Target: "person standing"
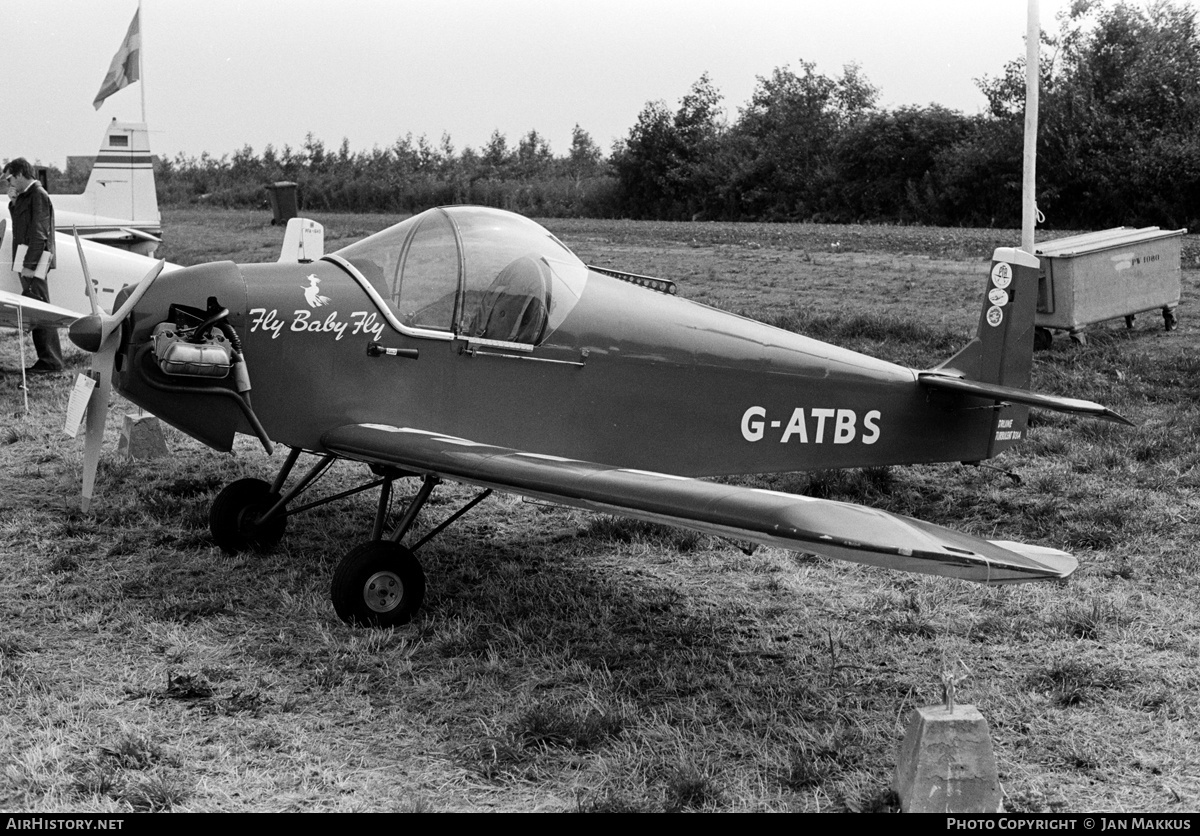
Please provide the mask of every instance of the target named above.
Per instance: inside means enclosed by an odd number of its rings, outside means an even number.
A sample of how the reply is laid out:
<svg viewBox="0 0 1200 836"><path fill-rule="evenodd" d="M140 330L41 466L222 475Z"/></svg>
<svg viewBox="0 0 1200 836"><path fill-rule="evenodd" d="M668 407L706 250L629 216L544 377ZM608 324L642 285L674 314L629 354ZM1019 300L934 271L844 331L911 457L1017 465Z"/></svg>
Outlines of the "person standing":
<svg viewBox="0 0 1200 836"><path fill-rule="evenodd" d="M9 206L13 228L13 270L19 270L23 296L47 303L51 302L47 277L48 273L55 265L55 237L54 212L51 200L26 159L17 157L3 166L3 177L9 188ZM31 330L38 359L27 371L33 373L54 373L62 370L63 364L58 329L47 326L38 326ZM23 252L23 258L17 263L18 256Z"/></svg>

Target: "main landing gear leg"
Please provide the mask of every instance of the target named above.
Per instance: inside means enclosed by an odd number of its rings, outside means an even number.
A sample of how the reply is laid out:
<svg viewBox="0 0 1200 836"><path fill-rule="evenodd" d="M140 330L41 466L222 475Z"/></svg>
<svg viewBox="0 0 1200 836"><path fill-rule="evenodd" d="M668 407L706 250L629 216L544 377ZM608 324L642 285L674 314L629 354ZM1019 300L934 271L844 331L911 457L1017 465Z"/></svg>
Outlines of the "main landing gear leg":
<svg viewBox="0 0 1200 836"><path fill-rule="evenodd" d="M418 475L394 467L371 465L377 479L342 492L289 509L289 505L320 478L338 458L332 454L324 455L289 489L283 489L303 450L293 447L273 484L257 479L243 479L229 484L215 499L210 510L210 530L216 544L230 555L247 550L266 551L280 543L290 516L379 486L380 492L370 540L347 552L335 570L330 591L336 612L345 622L365 626L387 627L407 623L421 606L426 586L424 571L413 553L493 492L489 489L483 491L410 547L401 544L440 481L436 476L424 475L417 494L408 504L398 523L389 532L387 522L395 480Z"/></svg>
<svg viewBox="0 0 1200 836"><path fill-rule="evenodd" d="M426 588L425 574L414 552L489 495L490 489L484 491L409 548L401 544L440 481L436 476L425 475L420 488L393 529L384 537L387 509L391 496L391 478L382 487L373 530L373 539L356 547L344 556L335 570L331 585L331 598L337 615L348 624L371 627L391 627L408 623L421 606Z"/></svg>

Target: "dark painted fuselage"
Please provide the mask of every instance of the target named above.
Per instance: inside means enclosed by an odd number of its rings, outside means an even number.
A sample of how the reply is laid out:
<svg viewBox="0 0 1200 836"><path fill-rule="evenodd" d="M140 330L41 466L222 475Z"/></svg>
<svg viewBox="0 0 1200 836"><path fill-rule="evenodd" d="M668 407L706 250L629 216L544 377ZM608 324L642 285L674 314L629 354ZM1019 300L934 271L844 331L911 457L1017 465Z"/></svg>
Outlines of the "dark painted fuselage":
<svg viewBox="0 0 1200 836"><path fill-rule="evenodd" d="M987 457L993 417L989 410L950 410L918 383L915 371L591 271L576 305L539 346L526 350L405 328L358 275L331 260L302 264L235 265L225 261L162 275L137 306L116 381L123 394L170 423L220 449L229 449L235 431L252 431L234 398L218 390L233 384L168 377L156 368L148 343L152 327L166 318L171 302L203 308L210 296L230 310L229 322L239 334L252 385L248 400L270 439L286 445L321 452L324 432L348 424L379 424L420 429L540 454L691 476L785 471L942 461L976 461ZM313 276L319 281L320 298L304 293Z"/></svg>

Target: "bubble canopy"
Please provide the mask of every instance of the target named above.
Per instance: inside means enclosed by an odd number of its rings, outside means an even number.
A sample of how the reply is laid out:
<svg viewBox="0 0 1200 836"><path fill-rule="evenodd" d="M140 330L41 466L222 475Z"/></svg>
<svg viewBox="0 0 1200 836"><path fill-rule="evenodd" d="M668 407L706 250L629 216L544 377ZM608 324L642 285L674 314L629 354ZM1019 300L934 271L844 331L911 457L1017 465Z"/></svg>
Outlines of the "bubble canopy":
<svg viewBox="0 0 1200 836"><path fill-rule="evenodd" d="M581 295L589 272L581 260L542 226L522 216L492 208L469 206L453 206L430 209L337 251L335 255L354 266L373 286L405 329L532 346L544 341L564 320Z"/></svg>

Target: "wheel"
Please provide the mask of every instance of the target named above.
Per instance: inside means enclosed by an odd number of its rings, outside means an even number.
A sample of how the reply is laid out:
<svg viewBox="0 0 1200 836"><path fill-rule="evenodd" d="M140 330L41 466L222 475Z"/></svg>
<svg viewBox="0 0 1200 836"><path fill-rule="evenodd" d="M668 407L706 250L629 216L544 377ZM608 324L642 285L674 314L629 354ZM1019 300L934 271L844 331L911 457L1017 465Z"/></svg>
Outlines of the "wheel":
<svg viewBox="0 0 1200 836"><path fill-rule="evenodd" d="M1165 330L1168 331L1176 330L1178 326L1178 321L1176 313L1173 309L1165 308L1163 310L1163 314Z"/></svg>
<svg viewBox="0 0 1200 836"><path fill-rule="evenodd" d="M1049 329L1037 327L1034 332L1034 350L1041 351L1050 349L1053 341L1052 333Z"/></svg>
<svg viewBox="0 0 1200 836"><path fill-rule="evenodd" d="M426 582L422 567L410 550L392 541L378 540L362 544L345 555L335 570L331 585L331 597L336 612L344 622L358 626L389 627L408 623L418 610L424 597Z"/></svg>
<svg viewBox="0 0 1200 836"><path fill-rule="evenodd" d="M279 494L272 492L270 484L258 479L242 479L229 484L220 492L211 505L209 519L210 531L215 542L223 551L232 554L248 550L268 551L279 543L286 528L287 518L281 514L260 525L255 525L255 520L279 500Z"/></svg>
<svg viewBox="0 0 1200 836"><path fill-rule="evenodd" d="M1133 329L1135 324L1136 315L1131 314L1125 316L1125 323L1127 329Z"/></svg>

